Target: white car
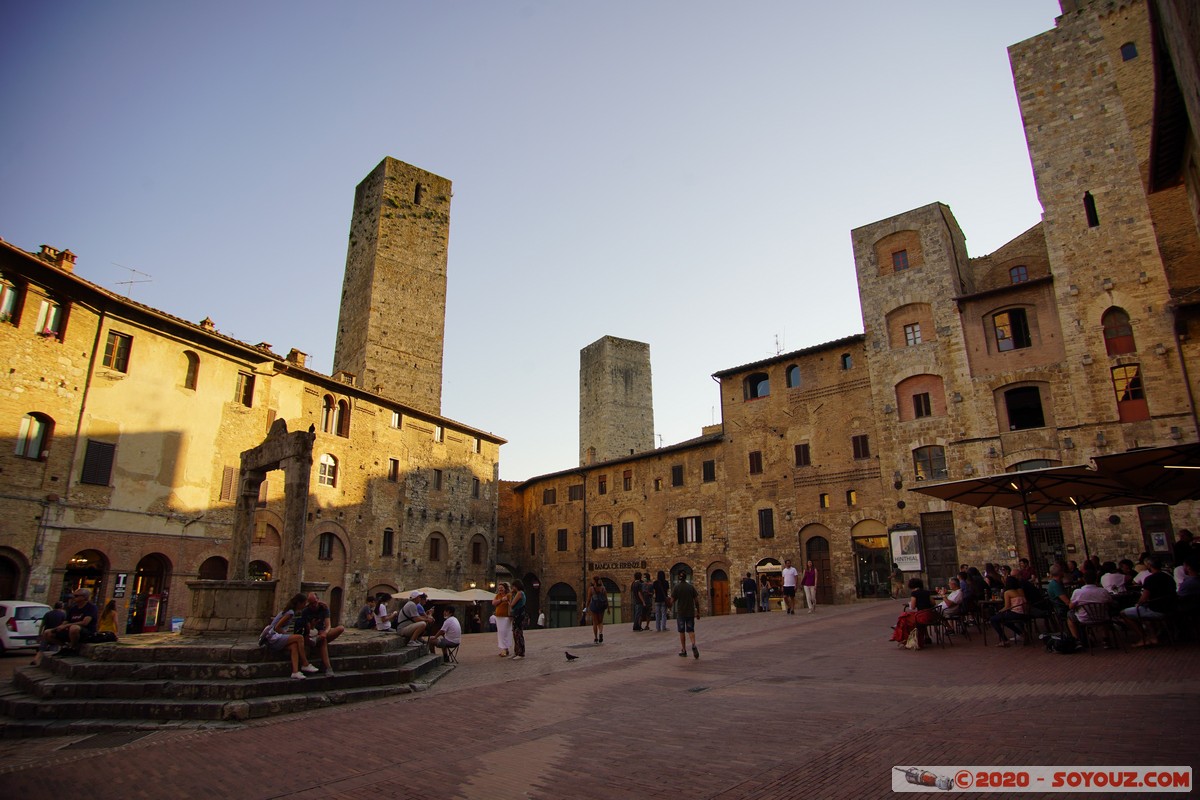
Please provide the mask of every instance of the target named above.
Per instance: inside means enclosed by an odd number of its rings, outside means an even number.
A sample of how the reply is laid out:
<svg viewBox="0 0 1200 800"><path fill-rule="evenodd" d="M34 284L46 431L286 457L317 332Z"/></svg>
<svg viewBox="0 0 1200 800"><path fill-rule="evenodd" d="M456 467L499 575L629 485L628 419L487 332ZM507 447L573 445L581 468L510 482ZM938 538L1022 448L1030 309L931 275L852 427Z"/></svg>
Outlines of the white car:
<svg viewBox="0 0 1200 800"><path fill-rule="evenodd" d="M17 649L33 649L37 647L40 623L45 614L51 610L46 604L28 601L5 600L0 602L0 654Z"/></svg>

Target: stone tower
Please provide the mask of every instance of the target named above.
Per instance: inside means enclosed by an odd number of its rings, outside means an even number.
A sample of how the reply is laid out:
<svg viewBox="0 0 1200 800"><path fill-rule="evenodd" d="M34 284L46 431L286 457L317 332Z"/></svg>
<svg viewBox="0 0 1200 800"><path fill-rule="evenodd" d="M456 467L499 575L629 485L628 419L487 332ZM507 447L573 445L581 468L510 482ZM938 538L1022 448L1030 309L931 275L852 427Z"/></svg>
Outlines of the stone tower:
<svg viewBox="0 0 1200 800"><path fill-rule="evenodd" d="M609 336L605 336L580 351L580 461L582 465L648 451L654 449L654 433L650 355L648 344Z"/></svg>
<svg viewBox="0 0 1200 800"><path fill-rule="evenodd" d="M354 374L357 385L397 400L417 410L440 415L451 181L387 156L356 188L332 370Z"/></svg>

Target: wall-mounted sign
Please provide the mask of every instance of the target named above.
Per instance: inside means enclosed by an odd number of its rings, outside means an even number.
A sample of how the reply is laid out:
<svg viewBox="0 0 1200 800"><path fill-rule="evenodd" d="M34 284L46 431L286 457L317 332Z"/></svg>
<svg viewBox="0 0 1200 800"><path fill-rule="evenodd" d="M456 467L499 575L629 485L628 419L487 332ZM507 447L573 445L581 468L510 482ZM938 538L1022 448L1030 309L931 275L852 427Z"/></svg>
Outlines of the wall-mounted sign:
<svg viewBox="0 0 1200 800"><path fill-rule="evenodd" d="M126 592L128 573L117 573L114 588L113 598L122 598L125 596Z"/></svg>
<svg viewBox="0 0 1200 800"><path fill-rule="evenodd" d="M922 570L922 563L919 533L916 529L898 529L890 532L892 559L903 572L918 572Z"/></svg>

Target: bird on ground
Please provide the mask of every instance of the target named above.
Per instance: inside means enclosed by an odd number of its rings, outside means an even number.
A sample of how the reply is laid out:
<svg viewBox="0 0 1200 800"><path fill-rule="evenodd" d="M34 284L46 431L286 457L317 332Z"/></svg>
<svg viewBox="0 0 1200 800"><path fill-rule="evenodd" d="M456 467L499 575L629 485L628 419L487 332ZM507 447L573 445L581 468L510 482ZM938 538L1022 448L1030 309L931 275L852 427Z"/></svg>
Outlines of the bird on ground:
<svg viewBox="0 0 1200 800"><path fill-rule="evenodd" d="M569 662L574 661L580 657L565 651L566 660Z"/></svg>

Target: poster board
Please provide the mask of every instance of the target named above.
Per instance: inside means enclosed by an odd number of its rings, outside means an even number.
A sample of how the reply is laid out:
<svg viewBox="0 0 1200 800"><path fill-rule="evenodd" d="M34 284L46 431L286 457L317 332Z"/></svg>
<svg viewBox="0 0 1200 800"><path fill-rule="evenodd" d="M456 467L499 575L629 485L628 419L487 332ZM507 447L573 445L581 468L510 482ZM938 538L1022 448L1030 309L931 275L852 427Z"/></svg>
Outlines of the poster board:
<svg viewBox="0 0 1200 800"><path fill-rule="evenodd" d="M920 572L923 568L919 532L913 528L891 530L890 535L892 559L903 572Z"/></svg>

